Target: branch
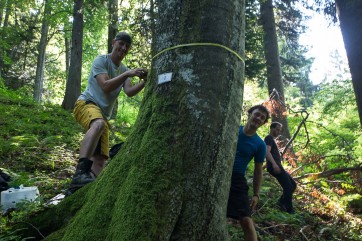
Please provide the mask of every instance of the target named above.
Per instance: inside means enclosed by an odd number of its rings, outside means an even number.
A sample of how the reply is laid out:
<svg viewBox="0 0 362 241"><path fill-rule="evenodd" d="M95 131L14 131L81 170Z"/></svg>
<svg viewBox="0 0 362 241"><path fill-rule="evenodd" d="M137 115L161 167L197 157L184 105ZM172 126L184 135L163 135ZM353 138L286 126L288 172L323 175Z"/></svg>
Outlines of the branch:
<svg viewBox="0 0 362 241"><path fill-rule="evenodd" d="M328 170L323 172L313 173L308 173L298 177L293 177L293 179L298 180L310 177L312 177L316 179L319 178L327 177L349 171L362 171L362 166L360 165L359 165L355 167L340 168Z"/></svg>
<svg viewBox="0 0 362 241"><path fill-rule="evenodd" d="M284 148L284 149L281 156L283 157L286 152L288 148L294 140L299 132L302 126L304 126L305 129L307 134L307 142L304 148L307 147L308 144L310 140L309 141L309 136L305 123L308 117L309 117L309 113L303 110L300 112L303 118L302 120L299 124L296 131L293 135L293 136L288 142ZM303 114L307 114L306 115L304 118L303 115Z"/></svg>

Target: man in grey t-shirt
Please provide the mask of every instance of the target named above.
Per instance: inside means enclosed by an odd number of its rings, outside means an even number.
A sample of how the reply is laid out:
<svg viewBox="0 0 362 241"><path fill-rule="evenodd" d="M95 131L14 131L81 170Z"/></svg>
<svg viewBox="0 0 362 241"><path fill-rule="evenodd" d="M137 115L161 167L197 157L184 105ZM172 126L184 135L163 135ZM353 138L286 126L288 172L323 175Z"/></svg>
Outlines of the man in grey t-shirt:
<svg viewBox="0 0 362 241"><path fill-rule="evenodd" d="M97 175L101 172L109 155L109 120L115 103L123 87L124 92L130 97L135 95L143 89L147 80L148 69L142 68L138 68L129 70L122 62L123 58L127 55L131 47L132 39L130 35L124 32L119 32L112 42L112 52L107 55L99 55L93 62L86 90L81 94L76 103L74 109L74 115L77 122L81 124L86 131L85 135L80 147L79 161L69 189L72 192L85 185L93 181ZM142 80L137 84L132 85L130 78L137 76Z"/></svg>

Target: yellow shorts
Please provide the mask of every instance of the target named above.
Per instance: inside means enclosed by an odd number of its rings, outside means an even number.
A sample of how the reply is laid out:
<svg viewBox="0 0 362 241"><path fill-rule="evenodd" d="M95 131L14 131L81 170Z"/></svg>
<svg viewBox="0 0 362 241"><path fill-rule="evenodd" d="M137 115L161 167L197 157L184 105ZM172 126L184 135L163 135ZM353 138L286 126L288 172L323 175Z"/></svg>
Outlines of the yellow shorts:
<svg viewBox="0 0 362 241"><path fill-rule="evenodd" d="M77 122L87 131L92 121L96 119L104 119L106 123L106 126L104 131L97 145L97 147L94 154L100 154L106 156L108 159L109 155L109 124L107 120L103 117L101 110L95 103L91 102L89 103L83 100L77 100L73 111L74 116Z"/></svg>

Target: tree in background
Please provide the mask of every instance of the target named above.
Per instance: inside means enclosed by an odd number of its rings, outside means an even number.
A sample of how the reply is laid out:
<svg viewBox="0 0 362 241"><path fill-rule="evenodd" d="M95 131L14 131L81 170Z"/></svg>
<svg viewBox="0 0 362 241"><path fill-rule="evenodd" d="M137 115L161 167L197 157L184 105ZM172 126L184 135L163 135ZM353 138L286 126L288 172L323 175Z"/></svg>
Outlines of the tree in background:
<svg viewBox="0 0 362 241"><path fill-rule="evenodd" d="M216 240L227 240L226 219L226 207L232 166L241 112L243 84L243 62L236 54L243 56L244 36L244 1L235 0L219 1L173 1L156 1L156 26L153 47L154 59L148 83L137 121L131 134L119 153L94 183L81 189L52 209L56 214L41 227L47 226L47 232L55 230L48 227L53 224L62 229L52 233L46 240ZM161 53L165 49L187 43L215 43L217 46L198 46L182 47ZM166 73L172 73L171 81L162 84L157 82ZM230 52L216 44L232 49L236 53Z"/></svg>
<svg viewBox="0 0 362 241"><path fill-rule="evenodd" d="M106 53L110 53L112 50L112 41L115 37L118 31L118 0L108 0L108 52Z"/></svg>
<svg viewBox="0 0 362 241"><path fill-rule="evenodd" d="M63 100L62 107L67 110L73 109L75 102L79 96L81 92L82 55L83 39L83 0L74 0L73 21L72 36L72 40L71 51L69 72L67 80L66 85L65 95Z"/></svg>
<svg viewBox="0 0 362 241"><path fill-rule="evenodd" d="M260 5L261 19L261 23L263 27L264 31L264 47L267 70L267 75L268 91L271 95L275 89L278 94L278 98L283 101L285 101L284 92L284 88L282 78L282 73L279 56L278 43L277 33L276 32L273 2L272 0L261 0ZM272 120L282 123L283 127L284 127L282 133L281 133L285 138L290 139L290 135L286 113L286 108L282 105L276 105L272 112Z"/></svg>
<svg viewBox="0 0 362 241"><path fill-rule="evenodd" d="M356 98L360 121L362 127L362 64L361 60L362 56L362 50L361 46L362 38L362 31L361 27L362 23L362 1L350 0L336 0L336 5L345 47L347 54L350 70L352 77L352 81Z"/></svg>
<svg viewBox="0 0 362 241"><path fill-rule="evenodd" d="M44 70L45 58L46 48L48 40L49 21L48 19L51 13L51 5L50 0L45 0L44 3L44 11L41 30L41 36L40 41L38 47L38 53L37 64L34 88L33 98L39 103L41 102L42 98L43 84Z"/></svg>

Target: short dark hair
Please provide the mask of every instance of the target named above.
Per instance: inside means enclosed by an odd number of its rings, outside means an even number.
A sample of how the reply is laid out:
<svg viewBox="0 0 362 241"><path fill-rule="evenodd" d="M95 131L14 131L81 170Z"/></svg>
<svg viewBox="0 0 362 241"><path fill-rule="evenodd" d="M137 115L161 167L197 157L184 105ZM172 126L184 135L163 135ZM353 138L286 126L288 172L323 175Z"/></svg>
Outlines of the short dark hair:
<svg viewBox="0 0 362 241"><path fill-rule="evenodd" d="M277 127L278 126L282 127L283 125L279 122L272 122L270 125L270 129L273 129Z"/></svg>
<svg viewBox="0 0 362 241"><path fill-rule="evenodd" d="M130 46L132 43L132 38L128 33L124 32L120 32L115 36L115 40L121 40L129 44Z"/></svg>
<svg viewBox="0 0 362 241"><path fill-rule="evenodd" d="M265 106L261 105L256 105L248 109L248 111L247 111L249 116L250 116L252 112L256 109L258 109L266 114L266 118L264 122L265 123L267 123L269 118L270 118L270 114L268 109Z"/></svg>

